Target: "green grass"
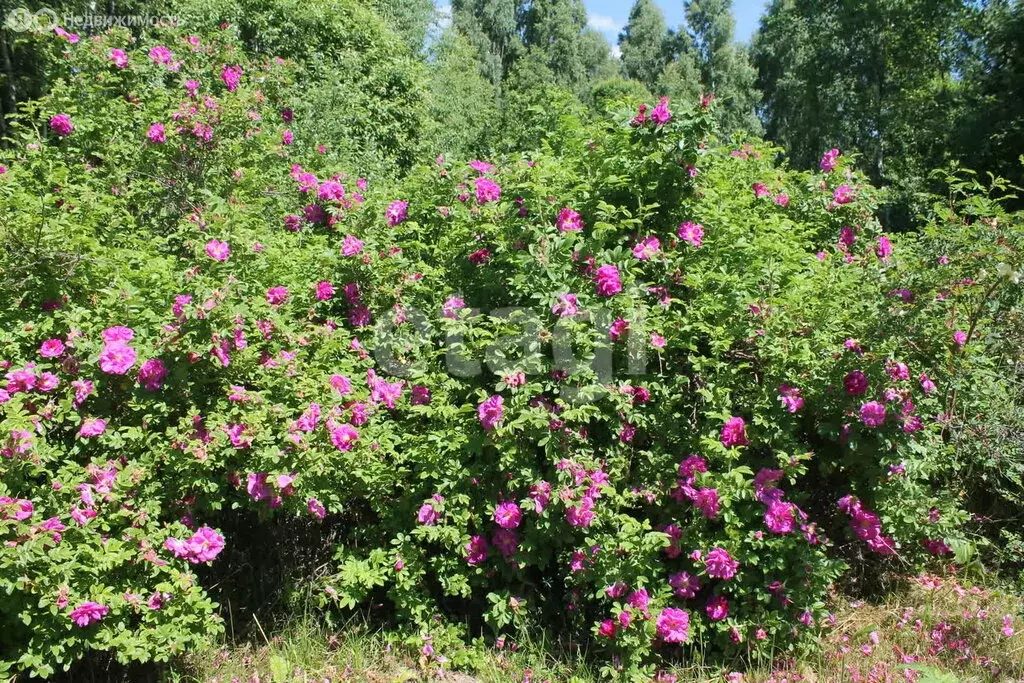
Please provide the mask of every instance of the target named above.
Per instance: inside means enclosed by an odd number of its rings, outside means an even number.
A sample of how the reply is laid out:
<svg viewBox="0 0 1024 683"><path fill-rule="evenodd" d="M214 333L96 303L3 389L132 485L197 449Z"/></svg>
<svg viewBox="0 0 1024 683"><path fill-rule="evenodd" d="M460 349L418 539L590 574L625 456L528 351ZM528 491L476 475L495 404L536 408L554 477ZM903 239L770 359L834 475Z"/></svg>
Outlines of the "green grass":
<svg viewBox="0 0 1024 683"><path fill-rule="evenodd" d="M962 586L953 578L910 579L902 588L873 603L839 599L834 606L835 624L823 632L820 649L813 655L785 666L743 666L743 682L784 681L842 682L860 680L903 681L905 669L916 671L918 683L985 682L1024 680L1024 606L1019 595L998 590ZM248 633L247 639L213 645L208 651L194 653L177 663L165 678L170 683L258 683L361 681L373 682L445 680L461 683L557 682L588 683L599 679L595 658L581 646L545 640L543 633L525 634L514 645L509 637L502 643L481 641L468 647L437 648L442 662L421 655L422 638L379 630L364 619L354 618L338 628L330 628L309 610L268 633L255 616L252 624L234 624ZM679 683L726 680L729 669L694 666L671 670ZM1003 617L1010 614L1015 633L1008 637L1002 632ZM936 650L935 632L942 631L945 646Z"/></svg>

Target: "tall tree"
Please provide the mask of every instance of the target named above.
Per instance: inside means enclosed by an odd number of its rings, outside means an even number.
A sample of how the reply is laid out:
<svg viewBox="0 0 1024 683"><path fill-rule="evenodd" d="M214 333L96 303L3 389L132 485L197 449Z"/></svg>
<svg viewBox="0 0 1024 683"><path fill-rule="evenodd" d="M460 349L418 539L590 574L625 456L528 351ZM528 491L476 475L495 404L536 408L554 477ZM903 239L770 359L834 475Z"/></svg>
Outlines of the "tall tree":
<svg viewBox="0 0 1024 683"><path fill-rule="evenodd" d="M612 55L610 43L600 32L590 27L586 27L580 35L581 57L583 62L585 78L587 83L593 83L597 81L615 77L618 73L618 65Z"/></svg>
<svg viewBox="0 0 1024 683"><path fill-rule="evenodd" d="M576 88L583 84L586 74L583 56L582 33L586 25L586 12L581 0L532 0L521 14L524 38L529 50L537 55L551 70L560 84Z"/></svg>
<svg viewBox="0 0 1024 683"><path fill-rule="evenodd" d="M955 154L966 165L975 169L988 171L1009 179L1019 186L1024 186L1024 163L1019 159L1024 150L1024 3L1007 0L992 0L971 14L969 50L957 66L965 85L965 100L953 145Z"/></svg>
<svg viewBox="0 0 1024 683"><path fill-rule="evenodd" d="M373 5L376 10L406 42L413 51L417 53L424 49L428 31L435 18L437 11L432 0L374 0Z"/></svg>
<svg viewBox="0 0 1024 683"><path fill-rule="evenodd" d="M752 64L746 47L735 43L733 38L735 23L731 10L731 0L688 0L685 4L685 15L703 84L707 90L714 92L719 102L718 111L719 123L726 132L744 130L754 133L761 133L762 127L755 111L760 97L756 87L757 73Z"/></svg>
<svg viewBox="0 0 1024 683"><path fill-rule="evenodd" d="M653 0L637 0L631 9L625 29L619 36L622 66L626 76L640 81L651 90L655 89L667 61L666 49L667 27L663 13Z"/></svg>
<svg viewBox="0 0 1024 683"><path fill-rule="evenodd" d="M519 18L523 11L523 0L452 0L452 22L477 50L482 72L495 84L499 84L508 73L516 59L523 54L524 48L519 25Z"/></svg>
<svg viewBox="0 0 1024 683"><path fill-rule="evenodd" d="M928 167L939 164L948 153L947 136L955 118L963 79L954 76L954 61L963 38L964 9L971 0L876 0L870 3L848 0L822 3L816 0L773 0L753 44L764 101L763 113L769 136L787 148L797 165L812 166L823 150L836 146L861 152L874 181L899 184L923 177Z"/></svg>

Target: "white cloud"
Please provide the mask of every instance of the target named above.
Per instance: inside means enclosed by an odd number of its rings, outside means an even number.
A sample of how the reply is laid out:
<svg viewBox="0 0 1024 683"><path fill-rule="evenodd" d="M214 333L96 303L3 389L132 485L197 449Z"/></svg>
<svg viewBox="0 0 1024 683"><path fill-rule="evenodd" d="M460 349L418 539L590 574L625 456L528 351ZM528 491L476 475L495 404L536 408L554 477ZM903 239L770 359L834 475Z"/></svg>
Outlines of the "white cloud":
<svg viewBox="0 0 1024 683"><path fill-rule="evenodd" d="M598 14L590 14L588 18L588 25L593 28L604 33L617 33L624 26L621 22L611 17Z"/></svg>

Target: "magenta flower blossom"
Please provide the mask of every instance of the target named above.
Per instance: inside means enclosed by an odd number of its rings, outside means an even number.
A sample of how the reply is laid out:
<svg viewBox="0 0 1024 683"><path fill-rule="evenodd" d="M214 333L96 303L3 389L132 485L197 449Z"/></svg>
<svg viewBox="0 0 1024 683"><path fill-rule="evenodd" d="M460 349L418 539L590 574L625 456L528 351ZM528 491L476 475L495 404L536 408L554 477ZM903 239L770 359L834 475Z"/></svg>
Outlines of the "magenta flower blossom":
<svg viewBox="0 0 1024 683"><path fill-rule="evenodd" d="M490 259L490 253L488 249L484 248L471 253L468 257L470 262L476 265L482 265L488 263Z"/></svg>
<svg viewBox="0 0 1024 683"><path fill-rule="evenodd" d="M322 503L315 498L310 498L307 502L307 508L311 514L319 519L324 519L327 513L326 509Z"/></svg>
<svg viewBox="0 0 1024 683"><path fill-rule="evenodd" d="M745 430L745 420L741 417L731 417L724 425L721 431L720 440L723 445L728 448L736 446L741 446L748 445L748 441Z"/></svg>
<svg viewBox="0 0 1024 683"><path fill-rule="evenodd" d="M862 395L867 392L869 385L867 376L860 370L854 370L847 374L844 379L844 384L847 395L856 396Z"/></svg>
<svg viewBox="0 0 1024 683"><path fill-rule="evenodd" d="M317 300L324 301L329 300L335 295L335 289L332 283L328 281L322 281L317 283L315 296Z"/></svg>
<svg viewBox="0 0 1024 683"><path fill-rule="evenodd" d="M609 338L613 341L617 341L627 334L629 330L629 322L622 318L617 318L612 324L609 329Z"/></svg>
<svg viewBox="0 0 1024 683"><path fill-rule="evenodd" d="M622 285L618 269L613 265L607 264L599 267L594 278L597 295L604 297L609 297L619 293L622 289Z"/></svg>
<svg viewBox="0 0 1024 683"><path fill-rule="evenodd" d="M773 197L773 202L777 205L783 207L788 207L790 199L788 195L784 193L779 193Z"/></svg>
<svg viewBox="0 0 1024 683"><path fill-rule="evenodd" d="M909 368L905 363L889 360L886 364L886 372L893 381L905 381L910 379L910 373Z"/></svg>
<svg viewBox="0 0 1024 683"><path fill-rule="evenodd" d="M709 519L713 519L719 514L719 496L717 490L712 488L704 488L694 492L691 499L694 504L700 511L703 516Z"/></svg>
<svg viewBox="0 0 1024 683"><path fill-rule="evenodd" d="M122 69L128 65L128 58L126 54L123 50L115 48L116 49L111 49L108 56L110 60L117 68Z"/></svg>
<svg viewBox="0 0 1024 683"><path fill-rule="evenodd" d="M59 339L49 339L42 343L39 350L40 356L44 358L53 358L58 357L64 353L65 349L63 342Z"/></svg>
<svg viewBox="0 0 1024 683"><path fill-rule="evenodd" d="M876 251L876 253L879 259L885 261L893 254L891 243L887 236L883 235L878 238L878 245Z"/></svg>
<svg viewBox="0 0 1024 683"><path fill-rule="evenodd" d="M331 424L329 427L330 436L332 443L336 449L343 452L351 450L359 437L358 431L350 424L344 423L342 424Z"/></svg>
<svg viewBox="0 0 1024 683"><path fill-rule="evenodd" d="M763 183L754 183L752 187L756 198L760 199L761 198L769 196L771 193L767 186Z"/></svg>
<svg viewBox="0 0 1024 683"><path fill-rule="evenodd" d="M727 580L733 578L738 570L739 562L733 559L727 551L719 547L714 547L707 555L705 559L705 567L709 577Z"/></svg>
<svg viewBox="0 0 1024 683"><path fill-rule="evenodd" d="M782 535L790 533L794 529L795 523L795 506L791 503L776 500L771 502L765 512L764 517L765 523L770 532L777 535Z"/></svg>
<svg viewBox="0 0 1024 683"><path fill-rule="evenodd" d="M633 251L633 256L639 260L648 260L655 257L660 252L660 242L656 236L648 236L635 245Z"/></svg>
<svg viewBox="0 0 1024 683"><path fill-rule="evenodd" d="M471 537L469 542L464 547L466 554L466 560L469 565L478 565L486 561L489 553L489 545L485 537L478 535Z"/></svg>
<svg viewBox="0 0 1024 683"><path fill-rule="evenodd" d="M696 248L701 248L704 231L702 225L687 221L679 226L677 233L678 237Z"/></svg>
<svg viewBox="0 0 1024 683"><path fill-rule="evenodd" d="M508 529L498 528L493 534L491 540L492 546L498 549L498 550L504 558L509 559L515 555L519 548L519 538L515 531Z"/></svg>
<svg viewBox="0 0 1024 683"><path fill-rule="evenodd" d="M106 426L106 421L99 418L87 418L82 423L78 432L78 437L88 438L98 436L104 433Z"/></svg>
<svg viewBox="0 0 1024 683"><path fill-rule="evenodd" d="M606 619L601 622L598 627L598 635L605 638L614 639L616 635L618 627L614 621L610 619Z"/></svg>
<svg viewBox="0 0 1024 683"><path fill-rule="evenodd" d="M411 397L410 401L411 405L429 405L431 401L431 393L429 388L423 385L414 385L411 389Z"/></svg>
<svg viewBox="0 0 1024 683"><path fill-rule="evenodd" d="M82 628L99 621L109 613L109 607L93 602L86 602L79 605L69 613L69 618L77 627Z"/></svg>
<svg viewBox="0 0 1024 683"><path fill-rule="evenodd" d="M282 133L282 144L285 146L291 146L294 141L294 133L289 129L285 129Z"/></svg>
<svg viewBox="0 0 1024 683"><path fill-rule="evenodd" d="M854 198L854 189L847 185L841 185L834 190L833 197L834 202L840 205L852 202Z"/></svg>
<svg viewBox="0 0 1024 683"><path fill-rule="evenodd" d="M584 496L578 505L568 506L566 509L566 519L569 524L574 527L589 527L593 521L595 516L594 509L594 499L588 496Z"/></svg>
<svg viewBox="0 0 1024 683"><path fill-rule="evenodd" d="M564 207L559 212L556 219L556 226L559 232L571 232L582 231L584 224L581 215L569 207Z"/></svg>
<svg viewBox="0 0 1024 683"><path fill-rule="evenodd" d="M158 45L149 50L148 55L154 65L169 64L173 62L173 53L166 46Z"/></svg>
<svg viewBox="0 0 1024 683"><path fill-rule="evenodd" d="M466 308L466 303L462 297L455 296L451 296L443 303L442 312L443 317L450 319L458 319L460 311Z"/></svg>
<svg viewBox="0 0 1024 683"><path fill-rule="evenodd" d="M329 378L329 384L338 394L343 396L351 393L352 389L351 380L345 376L334 374Z"/></svg>
<svg viewBox="0 0 1024 683"><path fill-rule="evenodd" d="M146 135L150 143L161 144L166 142L165 126L161 123L157 122L152 124L149 128Z"/></svg>
<svg viewBox="0 0 1024 683"><path fill-rule="evenodd" d="M919 378L920 385L925 394L931 394L935 392L937 388L934 382L929 378L927 374L922 373Z"/></svg>
<svg viewBox="0 0 1024 683"><path fill-rule="evenodd" d="M396 200L389 204L385 212L386 223L388 227L394 227L406 220L408 213L408 201Z"/></svg>
<svg viewBox="0 0 1024 683"><path fill-rule="evenodd" d="M495 182L489 178L485 177L475 179L475 193L477 201L480 204L499 201L501 196L501 187Z"/></svg>
<svg viewBox="0 0 1024 683"><path fill-rule="evenodd" d="M493 515L495 523L503 529L512 529L516 528L520 525L522 517L522 512L518 505L513 501L505 501L498 504L494 511Z"/></svg>
<svg viewBox="0 0 1024 683"><path fill-rule="evenodd" d="M218 262L224 262L230 257L230 248L228 243L214 239L210 239L205 246L205 252L210 258Z"/></svg>
<svg viewBox="0 0 1024 683"><path fill-rule="evenodd" d="M22 521L31 517L34 511L34 505L30 500L24 499L17 499L6 496L0 496L0 520L11 519L18 521Z"/></svg>
<svg viewBox="0 0 1024 683"><path fill-rule="evenodd" d="M136 361L137 357L135 350L123 342L117 341L107 343L103 348L100 354L99 364L102 371L109 374L124 375L133 366Z"/></svg>
<svg viewBox="0 0 1024 683"><path fill-rule="evenodd" d="M188 542L194 560L189 560L195 563L200 563L212 561L221 551L224 547L225 543L224 537L219 533L213 529L207 526L203 526L198 530Z"/></svg>
<svg viewBox="0 0 1024 683"><path fill-rule="evenodd" d="M848 249L854 245L856 240L856 233L853 227L845 226L841 228L839 240L840 244L844 245Z"/></svg>
<svg viewBox="0 0 1024 683"><path fill-rule="evenodd" d="M74 380L71 384L75 391L74 397L72 402L74 407L77 408L81 406L89 396L93 394L95 390L93 382L86 380Z"/></svg>
<svg viewBox="0 0 1024 683"><path fill-rule="evenodd" d="M819 164L820 169L826 173L832 172L835 168L837 164L836 160L840 153L838 149L834 148L826 152L825 152Z"/></svg>
<svg viewBox="0 0 1024 683"><path fill-rule="evenodd" d="M954 343L960 348L966 345L968 338L967 333L961 330L954 331L953 337Z"/></svg>
<svg viewBox="0 0 1024 683"><path fill-rule="evenodd" d="M440 519L440 513L435 504L440 504L444 500L442 496L435 494L432 502L426 503L420 507L417 516L417 521L424 526L435 526Z"/></svg>
<svg viewBox="0 0 1024 683"><path fill-rule="evenodd" d="M326 180L317 189L317 196L319 200L326 201L344 201L346 193L344 186L339 182L335 180Z"/></svg>
<svg viewBox="0 0 1024 683"><path fill-rule="evenodd" d="M176 557L187 561L193 564L198 564L211 561L216 558L223 549L225 545L224 537L218 532L207 526L202 526L187 540L180 539L171 537L165 540L164 547ZM255 499L259 500L267 496Z"/></svg>
<svg viewBox="0 0 1024 683"><path fill-rule="evenodd" d="M342 255L347 257L356 255L360 253L365 243L352 235L346 235L343 241L341 251Z"/></svg>
<svg viewBox="0 0 1024 683"><path fill-rule="evenodd" d="M670 575L669 580L669 584L674 590L674 594L678 597L685 599L691 599L696 596L701 587L699 578L684 571Z"/></svg>
<svg viewBox="0 0 1024 683"><path fill-rule="evenodd" d="M61 113L51 117L49 121L50 128L61 137L67 137L74 131L74 127L69 115L65 113Z"/></svg>
<svg viewBox="0 0 1024 683"><path fill-rule="evenodd" d="M557 303L552 306L552 313L560 317L571 317L577 314L579 311L578 301L576 295L572 294L561 294Z"/></svg>
<svg viewBox="0 0 1024 683"><path fill-rule="evenodd" d="M468 165L473 169L482 174L485 174L490 172L494 169L494 165L480 160L472 160Z"/></svg>
<svg viewBox="0 0 1024 683"><path fill-rule="evenodd" d="M879 427L884 424L886 417L886 409L884 405L876 401L873 401L862 404L860 411L861 420L867 427Z"/></svg>
<svg viewBox="0 0 1024 683"><path fill-rule="evenodd" d="M786 384L779 385L780 401L789 413L796 413L804 406L804 399L801 394L801 390Z"/></svg>
<svg viewBox="0 0 1024 683"><path fill-rule="evenodd" d="M543 513L544 510L550 502L552 487L550 483L546 481L541 481L531 486L529 496L534 504L534 510L538 515Z"/></svg>
<svg viewBox="0 0 1024 683"><path fill-rule="evenodd" d="M221 79L229 92L233 92L238 88L242 72L242 67L237 65L230 66L226 65L222 68Z"/></svg>
<svg viewBox="0 0 1024 683"><path fill-rule="evenodd" d="M169 372L164 362L158 358L153 358L145 361L140 367L138 375L138 381L146 390L153 391L157 391L162 387L163 383Z"/></svg>
<svg viewBox="0 0 1024 683"><path fill-rule="evenodd" d="M496 427L504 414L503 404L505 403L505 399L496 394L477 405L477 416L480 420L480 425L488 432Z"/></svg>
<svg viewBox="0 0 1024 683"><path fill-rule="evenodd" d="M711 621L721 621L728 617L729 609L729 602L724 596L715 596L708 600L705 609L707 614Z"/></svg>
<svg viewBox="0 0 1024 683"><path fill-rule="evenodd" d="M135 333L133 329L125 326L112 326L102 331L101 336L104 341L108 343L119 342L128 342L134 339Z"/></svg>
<svg viewBox="0 0 1024 683"><path fill-rule="evenodd" d="M656 629L657 635L664 643L683 643L688 639L689 615L686 611L677 608L667 607L662 610L656 620Z"/></svg>
<svg viewBox="0 0 1024 683"><path fill-rule="evenodd" d="M671 120L672 115L668 105L670 99L666 96L661 97L657 106L650 112L650 120L657 125L660 126L667 124Z"/></svg>
<svg viewBox="0 0 1024 683"><path fill-rule="evenodd" d="M281 305L287 301L289 297L289 293L286 287L281 286L277 286L268 289L266 292L266 301L272 306L276 307Z"/></svg>

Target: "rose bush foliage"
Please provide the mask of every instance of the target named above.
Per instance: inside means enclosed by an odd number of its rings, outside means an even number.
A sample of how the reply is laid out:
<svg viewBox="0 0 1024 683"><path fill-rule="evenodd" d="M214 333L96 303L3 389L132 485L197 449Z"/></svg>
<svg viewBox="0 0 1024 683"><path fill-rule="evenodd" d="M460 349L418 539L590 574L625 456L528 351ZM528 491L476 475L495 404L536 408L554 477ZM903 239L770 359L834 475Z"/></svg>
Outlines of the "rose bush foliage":
<svg viewBox="0 0 1024 683"><path fill-rule="evenodd" d="M963 496L962 425L1003 389L999 379L1016 358L1002 342L1020 307L1021 219L981 193L939 204L928 228L916 235L884 235L873 216L879 197L845 154L826 153L820 174L794 172L775 160L782 151L758 141L728 145L713 132L713 103L655 103L594 123L562 110L540 149L488 162L436 158L393 185L333 165L329 139L307 139L295 125L295 65L286 59L248 59L227 29L198 37L167 29L134 42L118 31L72 43L60 35L42 37L60 73L49 94L25 107L0 174L3 301L0 353L6 377L0 393L0 640L3 669L47 675L97 649L125 662L168 658L219 633L221 622L195 571L233 542L216 531L217 520L242 508L333 522L340 531L335 566L319 587L325 609L347 609L381 599L429 645L482 620L495 632L546 625L591 637L610 674L649 679L663 661L715 652L759 656L803 646L828 619L824 599L845 568L972 560L979 540Z"/></svg>

